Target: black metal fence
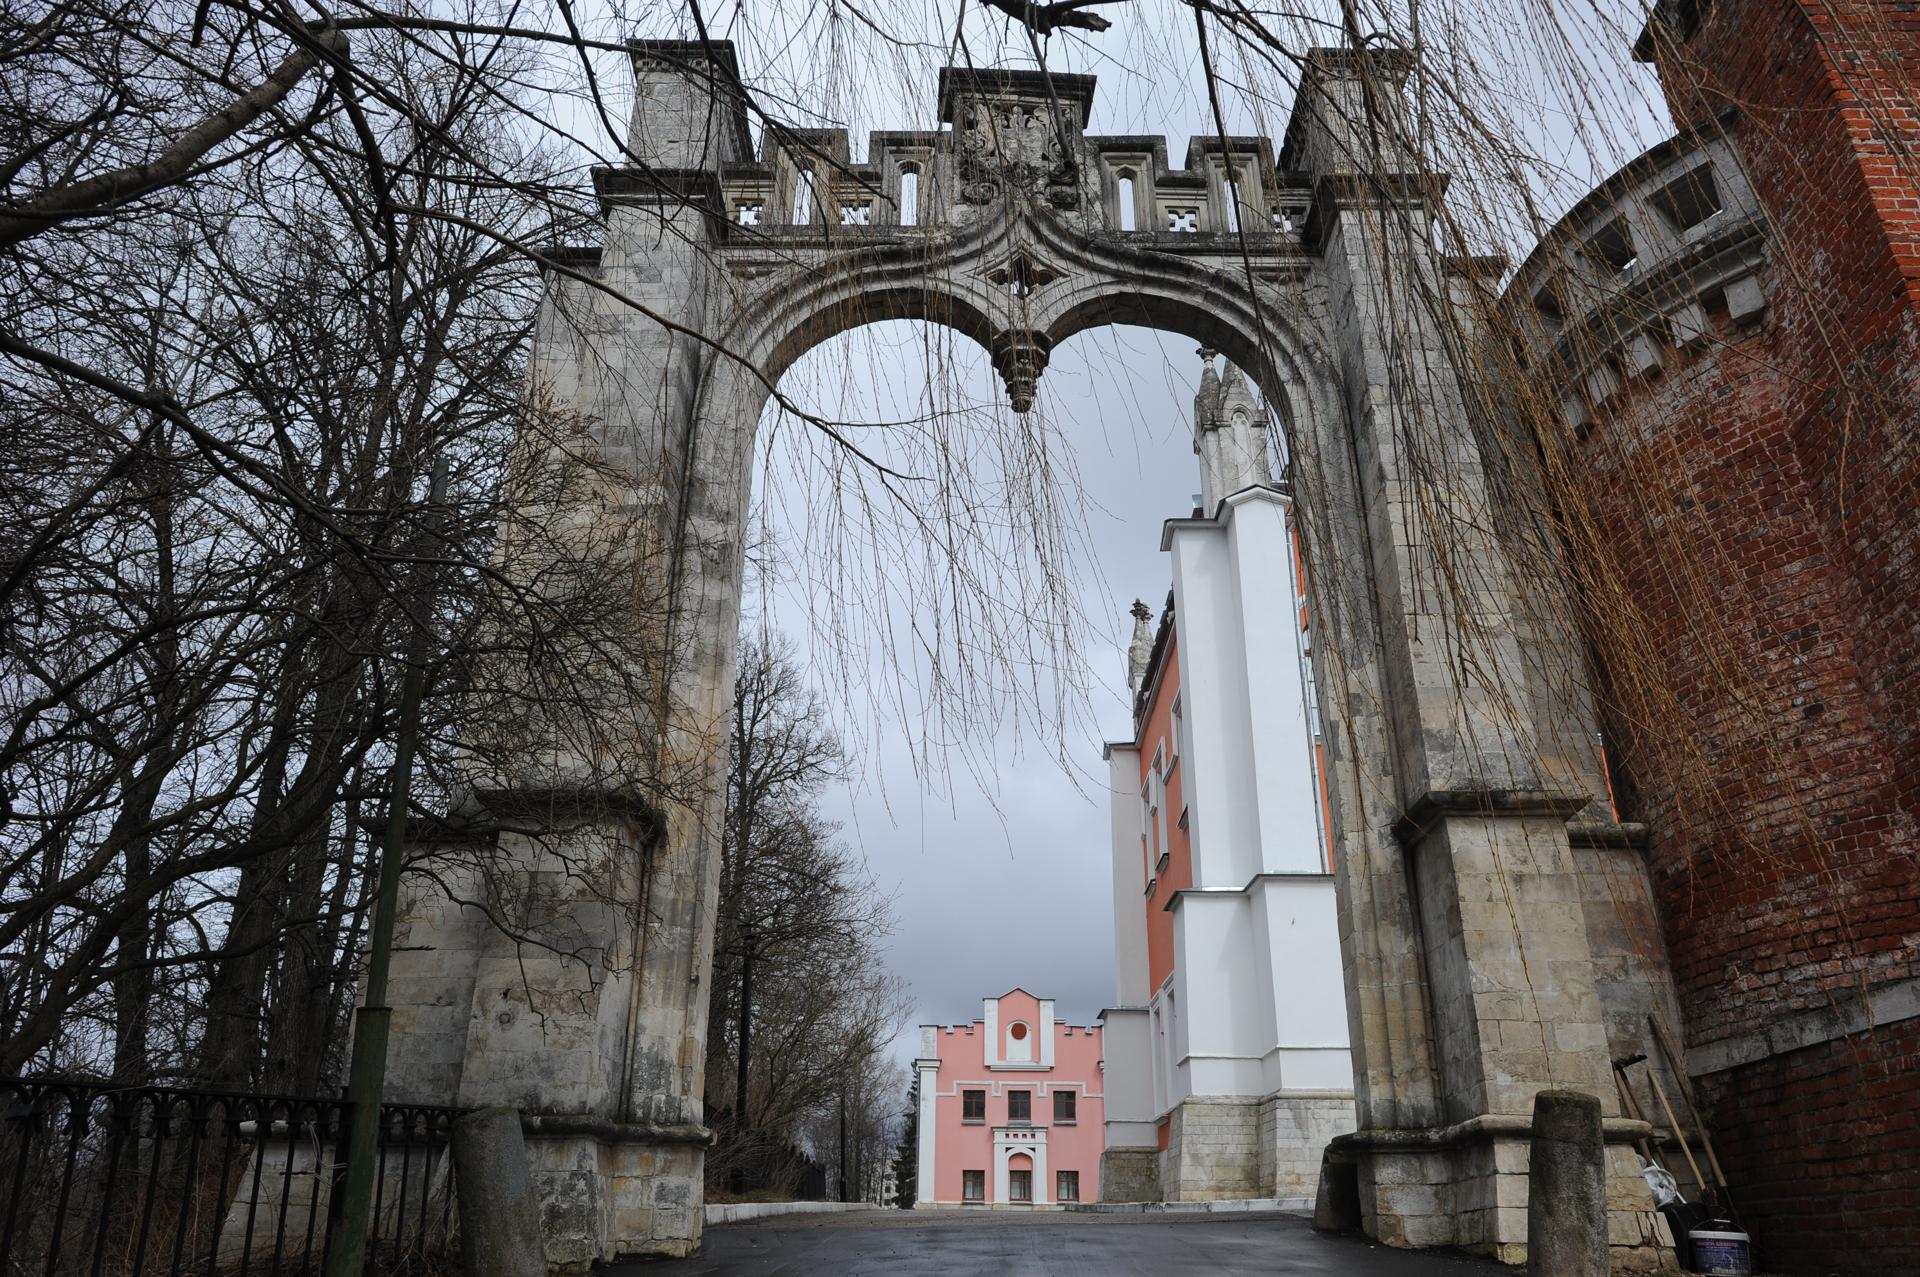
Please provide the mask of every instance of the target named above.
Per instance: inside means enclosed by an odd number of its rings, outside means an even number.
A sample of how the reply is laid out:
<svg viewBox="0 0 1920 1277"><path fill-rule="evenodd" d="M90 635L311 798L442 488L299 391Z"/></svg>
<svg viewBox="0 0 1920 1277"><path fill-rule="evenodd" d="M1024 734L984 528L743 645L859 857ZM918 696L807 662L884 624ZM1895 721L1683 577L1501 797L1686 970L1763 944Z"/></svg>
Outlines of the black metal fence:
<svg viewBox="0 0 1920 1277"><path fill-rule="evenodd" d="M321 1272L328 1241L328 1210L342 1170L339 1159L347 1102L42 1079L0 1079L0 1277L133 1277L161 1273L210 1277L257 1273L272 1276ZM421 1273L438 1267L450 1249L455 1223L449 1131L459 1109L407 1105L383 1105L370 1273Z"/></svg>

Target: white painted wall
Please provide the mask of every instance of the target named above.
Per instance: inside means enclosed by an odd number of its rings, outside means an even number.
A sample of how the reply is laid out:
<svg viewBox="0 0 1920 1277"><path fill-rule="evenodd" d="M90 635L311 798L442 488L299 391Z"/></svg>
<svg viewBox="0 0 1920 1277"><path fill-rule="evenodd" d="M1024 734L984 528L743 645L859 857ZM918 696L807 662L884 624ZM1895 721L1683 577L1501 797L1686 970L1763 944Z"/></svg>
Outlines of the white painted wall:
<svg viewBox="0 0 1920 1277"><path fill-rule="evenodd" d="M1277 1091L1340 1091L1352 1084L1333 881L1326 871L1305 686L1287 496L1264 486L1227 495L1214 518L1170 520L1162 541L1172 558L1183 708L1188 730L1183 759L1196 882L1173 901L1175 972L1167 990L1152 990L1145 1044L1109 1036L1110 1087L1144 1075L1156 1117L1191 1095L1264 1097ZM1116 943L1120 987L1130 994L1145 982L1144 870L1139 863L1138 749L1111 745ZM1129 1054L1144 1047L1144 1070Z"/></svg>
<svg viewBox="0 0 1920 1277"><path fill-rule="evenodd" d="M938 1087L938 1026L922 1026L922 1041L920 1055L915 1062L919 1082L916 1187L916 1203L934 1202L936 1167L935 1153L937 1132L936 1102Z"/></svg>
<svg viewBox="0 0 1920 1277"><path fill-rule="evenodd" d="M1176 962L1173 982L1177 1008L1175 1087L1168 1100L1170 1107L1191 1095L1263 1095L1261 1059L1271 1044L1273 1017L1266 991L1268 966L1264 937L1256 930L1249 895L1239 890L1182 892L1174 909Z"/></svg>
<svg viewBox="0 0 1920 1277"><path fill-rule="evenodd" d="M1238 625L1232 637L1246 669L1248 700L1238 726L1252 766L1261 873L1320 873L1326 871L1315 786L1296 599L1298 595L1288 523L1290 502L1270 489L1254 489L1228 497L1221 512L1226 528L1226 553L1237 593L1235 609L1216 618L1219 625Z"/></svg>
<svg viewBox="0 0 1920 1277"><path fill-rule="evenodd" d="M1191 726L1189 770L1185 778L1194 866L1194 885L1201 888L1241 888L1257 871L1260 862L1258 804L1249 733L1247 661L1239 610L1239 590L1226 549L1226 527L1211 519L1169 520L1162 543L1172 554L1183 711Z"/></svg>
<svg viewBox="0 0 1920 1277"><path fill-rule="evenodd" d="M1149 1012L1143 1007L1122 1007L1102 1010L1104 1116L1107 1147L1154 1147L1157 1142L1151 1059L1152 1042Z"/></svg>
<svg viewBox="0 0 1920 1277"><path fill-rule="evenodd" d="M1270 1038L1264 1082L1265 1090L1343 1090L1352 1087L1348 1024L1342 979L1334 880L1330 875L1262 877L1252 892L1276 986L1273 1003L1278 1031Z"/></svg>
<svg viewBox="0 0 1920 1277"><path fill-rule="evenodd" d="M1143 902L1146 882L1141 843L1141 814L1137 798L1140 775L1139 750L1130 745L1115 743L1107 745L1105 752L1109 766L1112 843L1112 880L1117 1007L1143 1007L1148 1000L1148 965L1145 916Z"/></svg>
<svg viewBox="0 0 1920 1277"><path fill-rule="evenodd" d="M1183 716L1182 766L1194 863L1194 884L1172 898L1174 973L1163 989L1148 989L1139 792L1140 747L1110 744L1116 984L1123 1006L1105 1012L1108 1147L1157 1146L1156 1120L1191 1096L1249 1097L1351 1091L1352 1078L1334 886L1323 848L1289 523L1290 500L1270 487L1228 494L1213 518L1169 520L1161 543L1172 559Z"/></svg>

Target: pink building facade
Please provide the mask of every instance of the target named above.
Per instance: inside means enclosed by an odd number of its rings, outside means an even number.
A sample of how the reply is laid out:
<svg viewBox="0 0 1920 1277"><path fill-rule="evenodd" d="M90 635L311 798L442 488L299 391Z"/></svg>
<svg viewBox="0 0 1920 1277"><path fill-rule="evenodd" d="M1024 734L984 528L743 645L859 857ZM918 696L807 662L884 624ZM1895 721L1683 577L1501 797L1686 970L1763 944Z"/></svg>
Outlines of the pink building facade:
<svg viewBox="0 0 1920 1277"><path fill-rule="evenodd" d="M1073 1026L1056 1021L1053 1002L1017 989L983 1001L983 1017L965 1025L921 1025L921 1052L915 1063L918 1088L918 1208L1051 1209L1100 1199L1100 1168L1105 1136L1102 1030L1097 1026Z"/></svg>

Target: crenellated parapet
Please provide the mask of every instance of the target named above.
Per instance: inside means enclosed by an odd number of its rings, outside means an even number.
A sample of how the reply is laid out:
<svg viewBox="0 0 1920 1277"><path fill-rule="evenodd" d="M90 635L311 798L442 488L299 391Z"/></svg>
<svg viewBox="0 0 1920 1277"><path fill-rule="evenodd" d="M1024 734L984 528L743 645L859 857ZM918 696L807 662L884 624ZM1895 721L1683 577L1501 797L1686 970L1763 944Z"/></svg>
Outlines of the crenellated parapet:
<svg viewBox="0 0 1920 1277"><path fill-rule="evenodd" d="M1716 330L1757 322L1767 305L1765 226L1732 142L1736 120L1729 115L1713 129L1685 132L1643 153L1594 189L1548 232L1509 284L1501 303L1523 346L1523 358L1560 397L1560 410L1568 426L1581 432L1638 384L1714 352Z"/></svg>
<svg viewBox="0 0 1920 1277"><path fill-rule="evenodd" d="M723 243L743 244L844 239L883 242L907 232L929 233L997 216L1009 199L1043 205L1084 232L1109 233L1179 252L1246 236L1267 248L1298 239L1311 198L1306 177L1279 171L1269 138L1244 136L1195 138L1189 143L1182 168L1172 167L1163 136L1087 136L1094 86L1093 76L947 67L939 75L937 131L874 131L857 160L847 130L766 125L757 153L742 142L751 135L744 102L735 100L723 119L711 122L713 145L696 151L652 145L636 153L659 156L661 162L597 170L596 188L604 204L695 199L708 210ZM676 44L636 42L634 60L640 77L684 81L693 55ZM732 68L718 62L699 64L710 81L726 83Z"/></svg>

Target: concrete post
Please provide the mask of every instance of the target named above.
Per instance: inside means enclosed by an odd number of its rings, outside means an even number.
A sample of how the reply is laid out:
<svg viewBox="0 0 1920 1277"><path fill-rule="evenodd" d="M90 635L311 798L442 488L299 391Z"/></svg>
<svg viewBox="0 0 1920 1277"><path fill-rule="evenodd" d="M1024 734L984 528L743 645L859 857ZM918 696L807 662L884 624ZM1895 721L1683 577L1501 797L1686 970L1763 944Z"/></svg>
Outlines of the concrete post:
<svg viewBox="0 0 1920 1277"><path fill-rule="evenodd" d="M517 1110L497 1105L469 1113L455 1122L451 1137L459 1211L463 1272L469 1277L546 1277L547 1268L541 1240L540 1215Z"/></svg>
<svg viewBox="0 0 1920 1277"><path fill-rule="evenodd" d="M1531 1277L1609 1277L1606 1167L1601 1104L1596 1096L1572 1090L1542 1090L1535 1098L1530 1149L1527 1223L1528 1271Z"/></svg>

